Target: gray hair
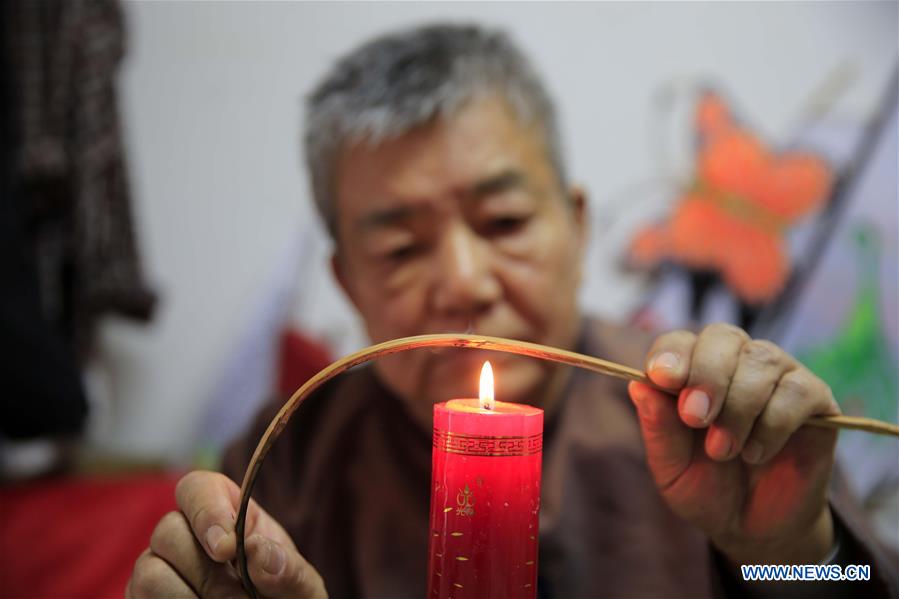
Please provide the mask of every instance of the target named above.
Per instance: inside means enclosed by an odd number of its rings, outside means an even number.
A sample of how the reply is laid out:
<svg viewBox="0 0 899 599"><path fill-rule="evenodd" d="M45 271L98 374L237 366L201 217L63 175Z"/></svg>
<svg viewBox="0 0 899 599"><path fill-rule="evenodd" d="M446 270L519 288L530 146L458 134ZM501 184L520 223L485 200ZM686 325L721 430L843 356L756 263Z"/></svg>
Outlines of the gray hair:
<svg viewBox="0 0 899 599"><path fill-rule="evenodd" d="M565 183L560 137L553 102L527 58L503 32L470 25L432 25L385 35L368 42L342 58L307 98L305 149L315 204L332 237L336 240L336 200L334 196L334 169L339 153L345 144L363 141L374 144L400 136L416 126L450 115L475 97L496 93L505 98L521 123L538 125L542 131L548 157L555 169L560 185Z"/></svg>

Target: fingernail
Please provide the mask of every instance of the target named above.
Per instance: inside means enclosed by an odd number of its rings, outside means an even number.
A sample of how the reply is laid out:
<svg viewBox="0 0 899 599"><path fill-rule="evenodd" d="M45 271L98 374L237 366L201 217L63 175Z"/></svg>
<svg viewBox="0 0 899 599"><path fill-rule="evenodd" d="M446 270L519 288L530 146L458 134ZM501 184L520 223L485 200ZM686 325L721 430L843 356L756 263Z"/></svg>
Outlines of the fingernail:
<svg viewBox="0 0 899 599"><path fill-rule="evenodd" d="M680 362L679 358L676 354L669 352L664 352L651 359L649 370L664 369L675 372Z"/></svg>
<svg viewBox="0 0 899 599"><path fill-rule="evenodd" d="M751 464L756 464L760 462L763 454L764 448L757 440L749 440L746 444L742 453L742 456L745 461Z"/></svg>
<svg viewBox="0 0 899 599"><path fill-rule="evenodd" d="M219 525L215 524L210 527L205 535L207 546L211 552L215 553L217 546L220 542L227 534L225 530Z"/></svg>
<svg viewBox="0 0 899 599"><path fill-rule="evenodd" d="M275 543L270 541L268 544L268 550L262 566L264 571L273 575L279 575L284 569L286 562L286 555L282 548Z"/></svg>
<svg viewBox="0 0 899 599"><path fill-rule="evenodd" d="M728 433L720 429L713 429L708 433L709 437L707 441L707 450L710 457L717 460L724 460L728 458L733 444L731 437Z"/></svg>
<svg viewBox="0 0 899 599"><path fill-rule="evenodd" d="M688 393L683 405L683 412L688 415L693 417L703 422L708 418L710 401L708 394L700 390L693 390Z"/></svg>

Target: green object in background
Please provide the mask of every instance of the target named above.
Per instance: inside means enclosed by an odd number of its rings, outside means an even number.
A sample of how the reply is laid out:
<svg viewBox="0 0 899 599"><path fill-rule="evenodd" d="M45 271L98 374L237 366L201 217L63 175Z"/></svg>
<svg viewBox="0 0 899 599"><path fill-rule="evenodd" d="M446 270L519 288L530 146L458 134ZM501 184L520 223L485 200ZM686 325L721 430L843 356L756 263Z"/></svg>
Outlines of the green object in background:
<svg viewBox="0 0 899 599"><path fill-rule="evenodd" d="M211 443L201 443L194 453L192 467L196 469L218 471L221 467L221 461L223 450Z"/></svg>
<svg viewBox="0 0 899 599"><path fill-rule="evenodd" d="M896 421L899 386L897 379L897 360L884 334L880 306L880 293L879 266L881 255L880 241L876 230L869 226L859 226L854 234L859 260L859 284L855 304L837 334L829 342L799 352L798 357L811 370L827 382L844 412L855 415L862 415L888 421Z"/></svg>

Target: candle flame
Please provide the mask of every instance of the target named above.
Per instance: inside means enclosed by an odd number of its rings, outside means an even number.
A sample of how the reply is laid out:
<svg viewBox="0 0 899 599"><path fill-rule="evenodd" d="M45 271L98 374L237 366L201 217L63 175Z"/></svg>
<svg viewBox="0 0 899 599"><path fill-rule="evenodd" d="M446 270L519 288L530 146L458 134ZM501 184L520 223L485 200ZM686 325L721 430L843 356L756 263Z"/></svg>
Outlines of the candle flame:
<svg viewBox="0 0 899 599"><path fill-rule="evenodd" d="M482 409L493 410L495 406L494 397L494 380L492 368L490 362L486 361L483 366L480 377L480 390L479 394L480 406Z"/></svg>

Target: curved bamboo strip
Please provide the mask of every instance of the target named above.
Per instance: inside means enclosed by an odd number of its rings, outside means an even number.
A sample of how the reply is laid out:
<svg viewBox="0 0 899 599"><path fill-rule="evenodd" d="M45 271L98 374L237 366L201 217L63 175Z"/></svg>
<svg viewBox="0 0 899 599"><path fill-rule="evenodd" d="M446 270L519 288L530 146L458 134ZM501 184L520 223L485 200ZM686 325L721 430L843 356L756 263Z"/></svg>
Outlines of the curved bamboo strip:
<svg viewBox="0 0 899 599"><path fill-rule="evenodd" d="M294 412L311 393L326 382L353 367L382 356L420 348L449 347L491 350L527 356L560 363L628 380L632 380L654 386L643 371L583 354L532 343L488 336L461 334L429 334L386 341L363 349L334 362L307 381L285 403L267 428L255 450L242 482L240 504L236 525L238 566L243 583L250 596L256 599L258 595L248 572L244 541L247 508L255 481L262 463L271 446L280 434ZM807 421L806 425L836 429L854 429L899 437L899 426L877 420L839 415L835 416L816 416Z"/></svg>

